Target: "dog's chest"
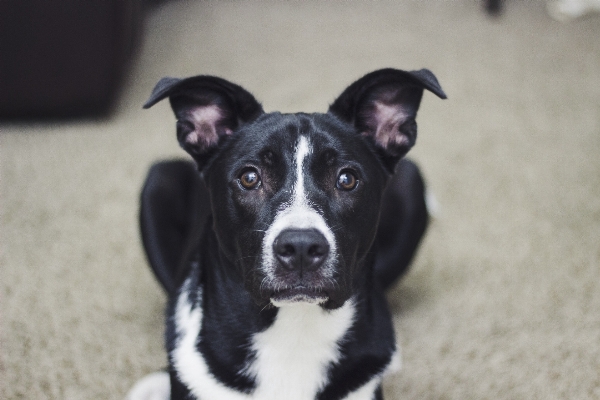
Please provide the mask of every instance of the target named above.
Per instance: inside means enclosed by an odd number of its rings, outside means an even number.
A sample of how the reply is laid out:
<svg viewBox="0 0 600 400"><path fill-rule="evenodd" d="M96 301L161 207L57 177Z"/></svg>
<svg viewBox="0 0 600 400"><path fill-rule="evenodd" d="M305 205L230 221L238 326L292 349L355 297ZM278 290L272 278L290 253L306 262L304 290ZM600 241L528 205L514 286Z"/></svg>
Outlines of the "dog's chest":
<svg viewBox="0 0 600 400"><path fill-rule="evenodd" d="M256 379L257 386L252 399L279 399L283 398L291 400L313 399L317 393L327 382L327 367L340 359L339 345L353 323L354 307L350 300L341 308L334 311L326 311L317 306L300 304L281 308L272 326L263 332L256 334L253 340L253 349L256 353L256 358L249 366L247 372Z"/></svg>
<svg viewBox="0 0 600 400"><path fill-rule="evenodd" d="M199 399L240 400L313 400L328 381L328 367L340 360L339 346L353 324L355 311L353 302L348 300L342 308L332 311L326 311L317 306L303 304L281 308L271 326L264 331L254 335L251 346L254 356L239 373L253 378L257 385L251 393L242 393L226 386L212 375L206 361L197 348L198 335L202 328L203 316L201 307L193 307L185 290L178 300L176 314L177 335L178 339L171 355L178 376L184 385ZM362 388L347 398L356 399L372 399L374 388Z"/></svg>

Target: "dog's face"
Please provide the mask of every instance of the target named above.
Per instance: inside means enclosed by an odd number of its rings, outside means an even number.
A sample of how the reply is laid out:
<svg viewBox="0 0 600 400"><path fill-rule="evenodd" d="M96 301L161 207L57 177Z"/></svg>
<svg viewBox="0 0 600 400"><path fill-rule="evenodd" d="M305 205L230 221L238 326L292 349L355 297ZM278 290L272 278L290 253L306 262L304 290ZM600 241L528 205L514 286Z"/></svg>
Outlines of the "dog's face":
<svg viewBox="0 0 600 400"><path fill-rule="evenodd" d="M296 302L326 303L340 305L351 295L352 281L374 238L378 217L378 206L387 175L371 146L350 127L331 115L282 114L264 114L255 121L242 127L223 147L219 155L205 171L213 206L214 228L224 252L245 278L246 286L255 297L280 305Z"/></svg>
<svg viewBox="0 0 600 400"><path fill-rule="evenodd" d="M244 282L246 288L258 304L270 304L279 307L301 302L321 305L327 308L339 308L352 294L356 280L363 276L364 263L376 233L381 198L386 182L396 163L412 146L417 138L415 118L424 88L445 97L434 76L427 70L408 72L387 69L374 72L362 78L346 89L325 114L295 114L265 113L252 95L240 87L218 78L201 76L182 80L167 78L160 81L145 107L149 107L168 96L178 120L177 131L180 143L196 160L209 188L212 203L213 225L221 251Z"/></svg>

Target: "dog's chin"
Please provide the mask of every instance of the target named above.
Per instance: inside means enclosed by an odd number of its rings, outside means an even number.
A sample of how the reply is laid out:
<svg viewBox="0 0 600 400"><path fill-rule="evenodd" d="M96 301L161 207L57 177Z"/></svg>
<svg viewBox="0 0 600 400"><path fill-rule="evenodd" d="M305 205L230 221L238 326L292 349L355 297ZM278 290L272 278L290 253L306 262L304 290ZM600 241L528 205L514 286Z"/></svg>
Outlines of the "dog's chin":
<svg viewBox="0 0 600 400"><path fill-rule="evenodd" d="M274 306L279 308L288 306L305 305L315 305L315 306L324 304L329 300L329 296L324 292L313 288L302 286L298 286L274 292L270 298L270 303Z"/></svg>

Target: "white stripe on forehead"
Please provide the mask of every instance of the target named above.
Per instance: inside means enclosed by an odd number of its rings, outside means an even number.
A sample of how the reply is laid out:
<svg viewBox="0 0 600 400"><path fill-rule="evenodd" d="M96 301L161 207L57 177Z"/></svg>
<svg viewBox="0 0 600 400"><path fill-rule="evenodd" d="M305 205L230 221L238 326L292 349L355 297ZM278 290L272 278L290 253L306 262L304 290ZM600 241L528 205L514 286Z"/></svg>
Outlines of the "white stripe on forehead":
<svg viewBox="0 0 600 400"><path fill-rule="evenodd" d="M294 203L303 204L307 202L304 187L304 162L307 157L312 151L312 149L309 143L307 138L304 136L300 136L296 149L295 161L296 165L296 178L294 194Z"/></svg>
<svg viewBox="0 0 600 400"><path fill-rule="evenodd" d="M315 229L324 235L330 247L330 252L322 274L331 278L333 271L330 265L337 255L334 235L321 214L311 205L305 190L305 165L308 157L312 152L311 144L306 136L300 136L295 149L294 161L296 174L292 192L292 198L277 213L271 225L267 230L263 242L263 269L268 279L272 281L275 276L275 260L273 252L273 244L278 235L286 229Z"/></svg>

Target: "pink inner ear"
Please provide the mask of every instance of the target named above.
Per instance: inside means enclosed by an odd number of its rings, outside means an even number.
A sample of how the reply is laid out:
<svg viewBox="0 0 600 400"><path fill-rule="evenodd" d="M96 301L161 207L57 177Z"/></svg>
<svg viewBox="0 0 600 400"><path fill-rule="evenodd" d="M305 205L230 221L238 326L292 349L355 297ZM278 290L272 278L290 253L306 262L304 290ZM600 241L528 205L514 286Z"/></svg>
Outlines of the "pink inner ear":
<svg viewBox="0 0 600 400"><path fill-rule="evenodd" d="M199 107L192 110L188 114L190 122L194 124L195 130L189 133L185 140L188 144L196 145L203 150L218 143L219 136L224 135L229 135L232 133L231 129L222 126L221 123L225 117L221 109L215 105L209 105L207 106Z"/></svg>
<svg viewBox="0 0 600 400"><path fill-rule="evenodd" d="M375 141L384 148L388 148L390 145L397 146L402 146L409 145L409 141L407 137L400 132L400 126L409 118L409 114L407 114L399 104L389 104L379 101L374 101L371 117L367 123L371 131L362 133L367 136L372 135Z"/></svg>

